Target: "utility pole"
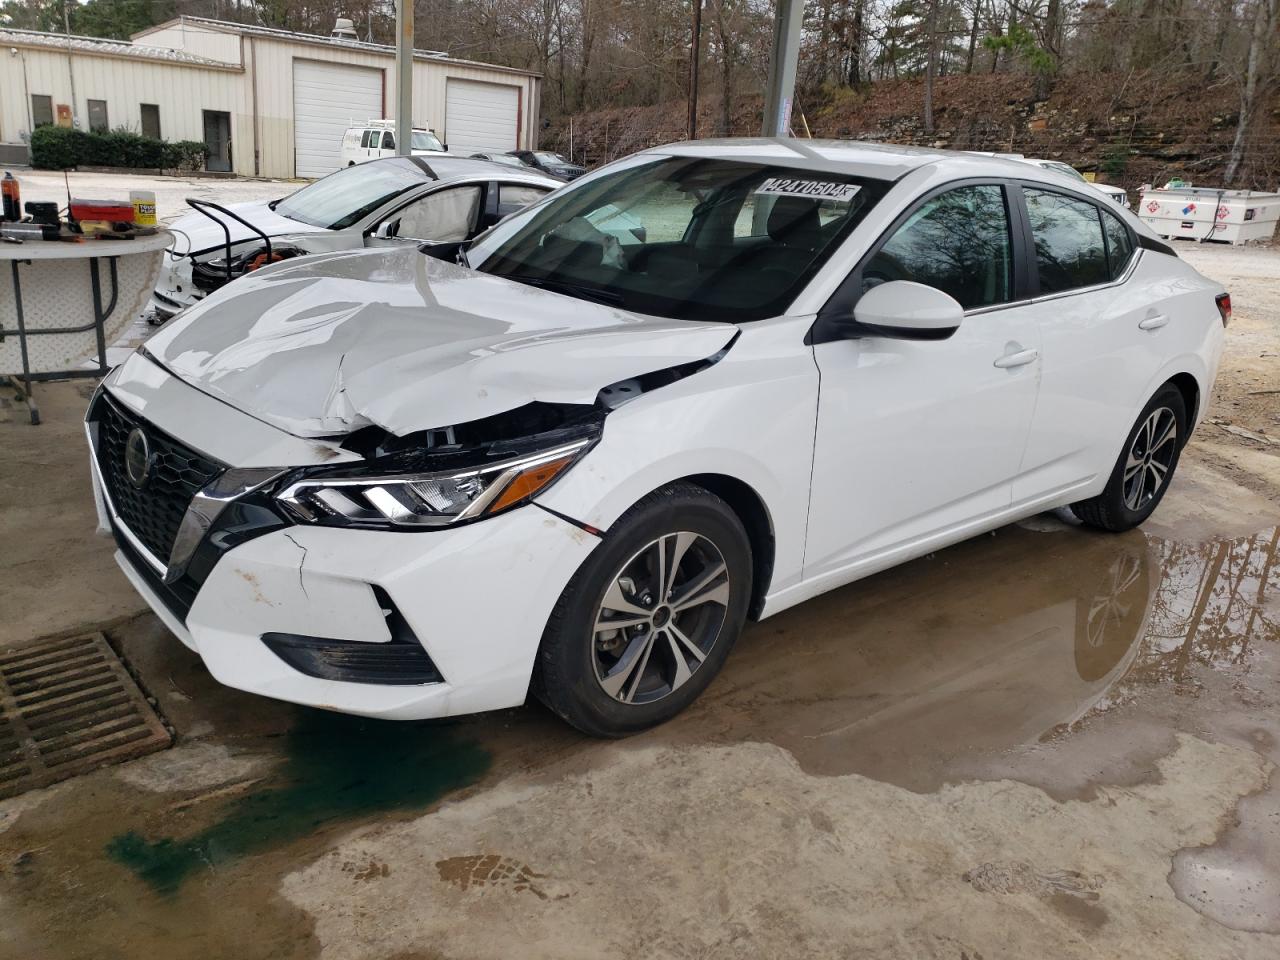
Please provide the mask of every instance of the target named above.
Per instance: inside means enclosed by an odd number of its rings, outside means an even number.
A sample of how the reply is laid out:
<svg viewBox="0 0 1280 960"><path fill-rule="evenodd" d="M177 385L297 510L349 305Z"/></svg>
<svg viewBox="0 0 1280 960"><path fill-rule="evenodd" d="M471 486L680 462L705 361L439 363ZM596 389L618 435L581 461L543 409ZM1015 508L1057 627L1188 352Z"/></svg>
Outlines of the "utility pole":
<svg viewBox="0 0 1280 960"><path fill-rule="evenodd" d="M397 36L396 63L396 104L395 127L396 154L400 156L410 156L412 143L412 87L414 58L414 21L413 0L396 0Z"/></svg>
<svg viewBox="0 0 1280 960"><path fill-rule="evenodd" d="M692 140L697 138L697 110L699 74L701 17L703 0L693 0L693 10L688 107L689 112L688 121L688 139ZM729 96L729 91L724 91L724 96Z"/></svg>
<svg viewBox="0 0 1280 960"><path fill-rule="evenodd" d="M72 128L79 128L78 117L78 109L75 90L74 67L71 33L69 21L69 13L68 0L63 0L62 9L67 49L67 60L70 89L72 124Z"/></svg>
<svg viewBox="0 0 1280 960"><path fill-rule="evenodd" d="M767 137L788 136L793 101L803 17L803 0L777 0L773 44L765 96L765 105L762 134Z"/></svg>

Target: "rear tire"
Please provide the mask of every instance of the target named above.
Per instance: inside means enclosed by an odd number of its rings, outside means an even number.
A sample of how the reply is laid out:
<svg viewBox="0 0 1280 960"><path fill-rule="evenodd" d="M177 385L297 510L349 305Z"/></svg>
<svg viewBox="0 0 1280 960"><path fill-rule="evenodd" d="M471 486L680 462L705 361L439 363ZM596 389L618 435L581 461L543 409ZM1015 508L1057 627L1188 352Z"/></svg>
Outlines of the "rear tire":
<svg viewBox="0 0 1280 960"><path fill-rule="evenodd" d="M1171 384L1165 384L1146 404L1129 434L1104 490L1098 496L1072 504L1070 509L1084 524L1112 532L1121 532L1137 526L1149 518L1163 498L1173 477L1187 433L1187 412L1181 392Z"/></svg>
<svg viewBox="0 0 1280 960"><path fill-rule="evenodd" d="M534 670L531 691L553 711L584 733L605 739L626 736L668 721L695 700L720 670L743 627L752 590L751 546L741 520L723 500L702 488L684 482L670 484L644 497L615 523L562 592L545 629Z"/></svg>

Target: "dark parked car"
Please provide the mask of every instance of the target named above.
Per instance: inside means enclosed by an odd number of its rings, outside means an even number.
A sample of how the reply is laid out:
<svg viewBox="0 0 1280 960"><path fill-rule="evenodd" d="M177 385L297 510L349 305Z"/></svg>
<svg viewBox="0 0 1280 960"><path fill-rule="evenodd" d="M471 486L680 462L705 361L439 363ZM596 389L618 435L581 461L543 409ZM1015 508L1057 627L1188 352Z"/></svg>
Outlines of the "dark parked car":
<svg viewBox="0 0 1280 960"><path fill-rule="evenodd" d="M525 163L555 177L568 181L573 180L587 172L585 167L574 163L559 154L547 151L509 150L510 155L517 157Z"/></svg>

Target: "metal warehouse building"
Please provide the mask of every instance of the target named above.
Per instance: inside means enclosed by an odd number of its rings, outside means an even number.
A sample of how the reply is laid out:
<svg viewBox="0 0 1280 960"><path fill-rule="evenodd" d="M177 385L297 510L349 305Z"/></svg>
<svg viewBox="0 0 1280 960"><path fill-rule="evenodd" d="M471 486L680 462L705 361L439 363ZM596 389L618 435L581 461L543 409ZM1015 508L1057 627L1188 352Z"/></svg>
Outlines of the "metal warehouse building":
<svg viewBox="0 0 1280 960"><path fill-rule="evenodd" d="M0 144L20 144L39 124L75 121L83 130L123 127L168 140L200 140L209 147L208 169L271 177L318 177L337 169L341 135L350 124L389 116L395 101L394 47L362 42L347 34L324 37L195 17L182 17L141 32L126 42L0 28ZM412 125L431 128L456 153L536 147L540 77L527 71L454 59L437 52L415 51Z"/></svg>

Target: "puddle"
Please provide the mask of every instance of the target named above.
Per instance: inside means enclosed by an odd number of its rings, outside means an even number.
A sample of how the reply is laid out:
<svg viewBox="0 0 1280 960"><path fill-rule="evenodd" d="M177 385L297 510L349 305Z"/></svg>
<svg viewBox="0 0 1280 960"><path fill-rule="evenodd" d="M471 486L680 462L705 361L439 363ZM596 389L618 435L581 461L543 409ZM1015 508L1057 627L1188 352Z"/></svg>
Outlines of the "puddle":
<svg viewBox="0 0 1280 960"><path fill-rule="evenodd" d="M1086 793L1098 779L1142 780L1144 766L1169 748L1172 726L1136 724L1102 750L1094 742L1072 754L1072 738L1106 714L1151 693L1163 699L1197 698L1207 683L1220 681L1246 702L1269 694L1251 690L1250 675L1257 658L1280 647L1280 527L1245 538L1192 545L1148 537L1138 531L1113 537L1076 530L1032 530L1010 527L819 598L750 629L708 697L671 731L677 740L765 740L788 748L807 771L833 775L857 772L920 792L962 779L1024 778L1039 757L1041 770L1029 779L1059 796Z"/></svg>
<svg viewBox="0 0 1280 960"><path fill-rule="evenodd" d="M427 806L449 792L477 781L489 767L489 754L443 726L365 720L314 711L306 713L297 728L288 733L285 762L269 786L228 802L213 818L213 822L193 835L151 838L135 830L115 835L105 848L110 859L126 867L159 893L173 895L193 873L217 868L242 857L299 840L325 825L351 817Z"/></svg>
<svg viewBox="0 0 1280 960"><path fill-rule="evenodd" d="M278 895L280 878L322 857L344 829L428 806L450 791L479 781L498 789L508 775L522 774L538 791L560 789L569 773L595 770L648 747L762 742L783 746L810 775L858 774L923 795L961 780L1019 780L1063 800L1109 785L1157 780L1179 732L1247 746L1279 760L1280 530L1194 545L1132 533L1112 537L1044 523L1006 528L826 595L750 628L708 693L682 717L648 736L605 746L583 739L538 707L439 724L395 724L294 709L219 688L184 650L138 637L140 670L184 691L183 722L211 724L223 746L271 761L248 792L193 801L172 779L165 793L113 775L88 777L21 816L0 836L0 911L7 916L0 951L60 960L163 953L172 960L234 955L240 960L314 957L316 917ZM337 863L337 902L364 895L372 912L383 888L402 883L412 915L440 906L423 890L512 898L522 911L557 900L567 882L554 856L532 857L521 844L495 845L452 845L410 869L363 845ZM1256 838L1276 822L1274 784L1266 802L1241 804L1242 825L1175 857L1174 892L1217 923L1258 930L1276 925L1275 845ZM1010 890L1035 879L1035 897L1082 930L1116 922L1104 903L1090 899L1092 876L1075 877L1075 862L1023 865L1021 856L994 854L968 862L997 904L1009 899L993 885L1008 873ZM806 857L834 836L830 815L818 809L803 819ZM563 812L528 841L565 843Z"/></svg>

